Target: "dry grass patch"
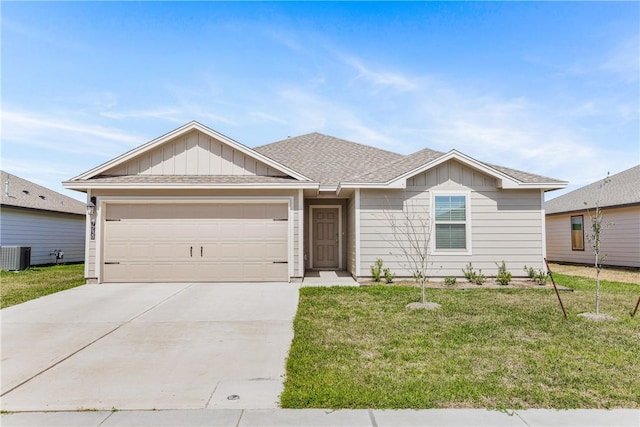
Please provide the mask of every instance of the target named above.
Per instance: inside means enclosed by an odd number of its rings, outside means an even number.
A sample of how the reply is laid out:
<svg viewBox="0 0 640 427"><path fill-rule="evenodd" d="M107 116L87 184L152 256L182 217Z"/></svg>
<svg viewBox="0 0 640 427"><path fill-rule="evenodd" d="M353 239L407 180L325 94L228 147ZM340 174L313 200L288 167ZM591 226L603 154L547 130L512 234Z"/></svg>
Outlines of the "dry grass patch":
<svg viewBox="0 0 640 427"><path fill-rule="evenodd" d="M603 267L600 273L600 278L603 280L636 284L640 284L640 271L631 269L627 269L604 266ZM596 271L594 267L590 266L555 264L550 264L551 272L572 276L576 276L594 279L596 278Z"/></svg>
<svg viewBox="0 0 640 427"><path fill-rule="evenodd" d="M561 293L570 317L564 321L553 290L500 289L454 290L430 289L427 298L442 305L441 311L406 310L407 303L419 300L420 290L414 287L378 286L355 288L303 288L294 327L295 335L287 365L287 374L281 402L285 408L414 408L455 407L496 408L583 408L640 407L640 340L638 336L639 318L630 319L628 312L640 291L640 286L603 282L603 310L622 319L617 322L589 322L576 315L593 308L594 300L593 286L582 279L557 275L557 280L566 286L575 287L576 291Z"/></svg>

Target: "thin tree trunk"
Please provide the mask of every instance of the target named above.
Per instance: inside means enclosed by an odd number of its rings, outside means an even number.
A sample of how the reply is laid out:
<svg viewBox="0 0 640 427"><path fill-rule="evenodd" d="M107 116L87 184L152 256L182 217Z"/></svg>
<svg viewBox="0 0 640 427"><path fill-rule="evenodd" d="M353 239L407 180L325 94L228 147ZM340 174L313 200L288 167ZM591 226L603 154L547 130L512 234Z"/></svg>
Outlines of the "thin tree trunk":
<svg viewBox="0 0 640 427"><path fill-rule="evenodd" d="M598 254L596 254L596 314L599 314L600 296L600 279L599 281L600 268L598 260Z"/></svg>

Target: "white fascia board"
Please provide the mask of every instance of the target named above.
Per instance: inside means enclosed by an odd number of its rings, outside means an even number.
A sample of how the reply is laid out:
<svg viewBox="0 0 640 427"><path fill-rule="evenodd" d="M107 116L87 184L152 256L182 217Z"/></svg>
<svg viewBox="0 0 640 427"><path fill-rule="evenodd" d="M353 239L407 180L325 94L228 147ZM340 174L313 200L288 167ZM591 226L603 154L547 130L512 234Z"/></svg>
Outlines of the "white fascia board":
<svg viewBox="0 0 640 427"><path fill-rule="evenodd" d="M343 189L406 189L406 180L399 180L389 183L348 183L350 182L341 183L336 190L338 196Z"/></svg>
<svg viewBox="0 0 640 427"><path fill-rule="evenodd" d="M150 183L142 184L102 183L90 183L82 182L78 183L72 182L63 182L63 188L73 190L80 190L85 191L88 189L244 189L314 189L318 189L318 183L312 183L300 182L293 184L202 184L195 184L191 183L177 184L154 184Z"/></svg>
<svg viewBox="0 0 640 427"><path fill-rule="evenodd" d="M126 162L143 153L152 150L157 147L174 138L192 131L197 130L228 145L233 148L266 164L298 180L310 181L309 178L277 162L226 136L195 121L191 122L153 140L129 151L84 173L73 178L71 180L89 179L109 169Z"/></svg>
<svg viewBox="0 0 640 427"><path fill-rule="evenodd" d="M565 188L568 186L568 182L560 181L561 182L541 183L521 183L520 188L532 188L541 189L546 191L551 190L555 190Z"/></svg>

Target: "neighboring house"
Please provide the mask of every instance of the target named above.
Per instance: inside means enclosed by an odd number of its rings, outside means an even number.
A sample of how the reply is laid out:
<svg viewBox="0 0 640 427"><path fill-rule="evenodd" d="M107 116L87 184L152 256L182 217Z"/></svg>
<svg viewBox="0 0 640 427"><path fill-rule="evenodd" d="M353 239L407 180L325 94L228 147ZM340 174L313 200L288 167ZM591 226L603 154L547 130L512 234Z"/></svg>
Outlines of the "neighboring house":
<svg viewBox="0 0 640 427"><path fill-rule="evenodd" d="M431 241L431 276L461 275L461 270L468 262L490 274L496 271L495 263L504 260L516 276L527 265L542 269L544 252L544 191L566 187L566 182L484 163L456 151L445 153L425 150L406 156L316 133L305 135L251 149L194 121L63 183L66 188L86 192L88 202L95 205L93 231L88 235L87 272L88 282L287 281L303 277L306 269L343 269L355 277L370 276L370 267L378 257L398 276L411 276L412 272L391 242L391 227L385 213L400 218L403 209L416 209L428 219L438 212Z"/></svg>
<svg viewBox="0 0 640 427"><path fill-rule="evenodd" d="M609 181L603 188L601 180L546 202L547 254L549 261L588 264L594 263L594 255L588 237L592 229L590 214L593 214L597 201L602 209L604 222L611 224L601 232L601 254L606 254L603 265L631 267L640 268L640 165L608 177Z"/></svg>
<svg viewBox="0 0 640 427"><path fill-rule="evenodd" d="M1 171L2 187L2 193L0 207L0 246L25 246L31 248L31 265L51 264L56 262L55 250L61 250L65 256L59 262L84 262L85 250L85 224L86 208L84 203L8 173Z"/></svg>

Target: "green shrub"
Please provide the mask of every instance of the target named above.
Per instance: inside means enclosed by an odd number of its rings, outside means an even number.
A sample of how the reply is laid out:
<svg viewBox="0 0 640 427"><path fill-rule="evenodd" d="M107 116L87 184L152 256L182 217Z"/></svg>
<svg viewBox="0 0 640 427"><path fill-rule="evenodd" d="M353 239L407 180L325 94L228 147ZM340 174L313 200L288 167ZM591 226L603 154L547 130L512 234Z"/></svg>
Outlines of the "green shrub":
<svg viewBox="0 0 640 427"><path fill-rule="evenodd" d="M486 276L483 274L481 268L477 274L476 273L473 282L474 283L477 285L483 285L486 280Z"/></svg>
<svg viewBox="0 0 640 427"><path fill-rule="evenodd" d="M381 258L377 258L375 264L370 267L372 278L374 282L380 282L383 272L383 261Z"/></svg>
<svg viewBox="0 0 640 427"><path fill-rule="evenodd" d="M545 285L548 279L548 273L541 269L539 270L534 275L533 280L539 285Z"/></svg>
<svg viewBox="0 0 640 427"><path fill-rule="evenodd" d="M391 273L390 269L388 268L384 268L383 270L385 281L388 284L392 283L395 277L395 274Z"/></svg>
<svg viewBox="0 0 640 427"><path fill-rule="evenodd" d="M477 275L474 270L471 262L469 262L462 271L465 278L470 282L474 283L475 281L476 275Z"/></svg>
<svg viewBox="0 0 640 427"><path fill-rule="evenodd" d="M535 269L532 267L527 267L525 264L524 269L530 279L535 279L536 273Z"/></svg>
<svg viewBox="0 0 640 427"><path fill-rule="evenodd" d="M512 278L512 273L507 270L505 261L503 260L501 264L496 264L498 267L498 272L496 276L496 281L501 285L505 285L505 286L509 284Z"/></svg>
<svg viewBox="0 0 640 427"><path fill-rule="evenodd" d="M444 279L444 284L448 286L452 286L456 284L456 278L453 276L446 276Z"/></svg>

